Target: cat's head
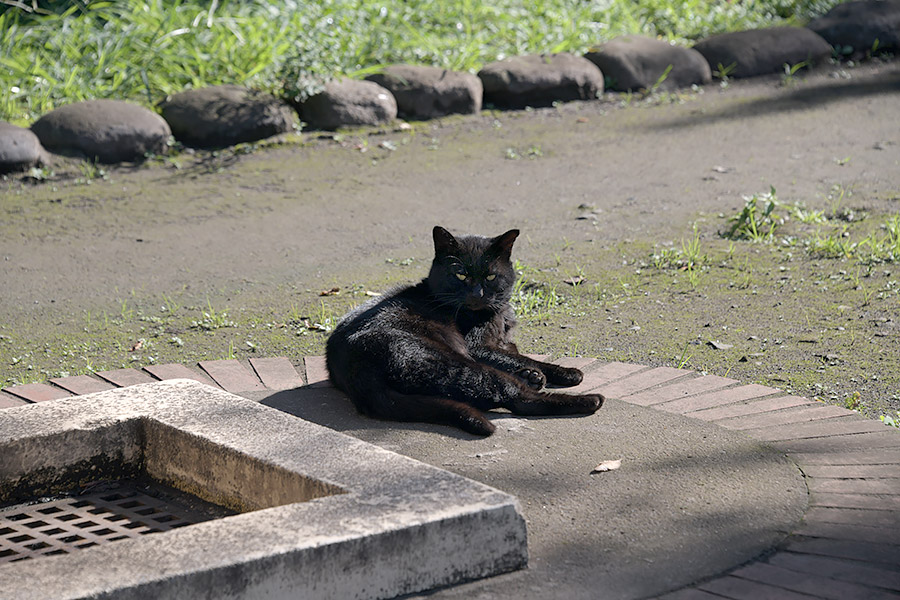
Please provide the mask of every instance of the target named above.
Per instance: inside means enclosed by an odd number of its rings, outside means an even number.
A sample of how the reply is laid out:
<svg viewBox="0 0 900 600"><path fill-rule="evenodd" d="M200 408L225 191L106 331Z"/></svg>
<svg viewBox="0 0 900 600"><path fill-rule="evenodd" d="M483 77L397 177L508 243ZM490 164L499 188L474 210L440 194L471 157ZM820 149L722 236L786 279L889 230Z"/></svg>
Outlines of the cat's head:
<svg viewBox="0 0 900 600"><path fill-rule="evenodd" d="M432 293L442 304L456 309L464 307L470 310L500 310L510 299L516 275L510 259L512 246L519 233L515 228L494 238L470 235L455 237L439 225L433 229L435 256L427 281Z"/></svg>

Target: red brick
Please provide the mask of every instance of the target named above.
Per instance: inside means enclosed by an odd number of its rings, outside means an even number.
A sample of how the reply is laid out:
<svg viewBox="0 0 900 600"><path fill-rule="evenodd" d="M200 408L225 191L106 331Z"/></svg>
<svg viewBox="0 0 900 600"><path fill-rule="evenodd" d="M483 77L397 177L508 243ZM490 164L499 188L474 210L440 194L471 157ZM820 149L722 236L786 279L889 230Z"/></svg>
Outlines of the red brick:
<svg viewBox="0 0 900 600"><path fill-rule="evenodd" d="M855 541L897 545L900 541L900 522L894 527L855 525L815 522L805 522L798 530L794 531L794 535L809 537L837 539Z"/></svg>
<svg viewBox="0 0 900 600"><path fill-rule="evenodd" d="M629 396L628 402L637 405L649 406L680 399L723 388L738 383L736 380L710 375L682 380L680 379L657 389L642 392Z"/></svg>
<svg viewBox="0 0 900 600"><path fill-rule="evenodd" d="M583 371L598 361L596 360L598 359L585 357L562 357L552 361L555 364L570 368L575 368Z"/></svg>
<svg viewBox="0 0 900 600"><path fill-rule="evenodd" d="M8 394L4 391L0 391L0 409L6 408L10 408L25 405L30 403L18 397Z"/></svg>
<svg viewBox="0 0 900 600"><path fill-rule="evenodd" d="M850 416L854 414L846 409L835 406L829 406L818 403L807 405L754 415L748 415L717 421L717 425L730 429L741 430L807 422L838 417Z"/></svg>
<svg viewBox="0 0 900 600"><path fill-rule="evenodd" d="M87 375L80 375L76 376L51 379L50 381L56 385L63 388L76 395L83 395L112 389L115 387L108 383L94 378Z"/></svg>
<svg viewBox="0 0 900 600"><path fill-rule="evenodd" d="M717 421L737 417L760 414L792 407L812 405L821 406L819 403L802 397L794 396L779 397L759 399L732 405L692 412L689 416L706 421Z"/></svg>
<svg viewBox="0 0 900 600"><path fill-rule="evenodd" d="M5 388L5 391L30 402L39 402L69 397L72 395L64 390L40 383L34 383Z"/></svg>
<svg viewBox="0 0 900 600"><path fill-rule="evenodd" d="M793 552L826 556L837 558L845 558L859 561L877 566L883 565L893 567L900 564L900 546L820 538L807 538L807 539L791 541L786 545L786 550Z"/></svg>
<svg viewBox="0 0 900 600"><path fill-rule="evenodd" d="M750 384L721 390L659 404L655 407L669 412L685 414L710 408L777 394L779 390L765 386Z"/></svg>
<svg viewBox="0 0 900 600"><path fill-rule="evenodd" d="M626 400L629 395L690 375L690 371L668 367L660 367L640 372L600 388L599 391L604 395L611 398L621 398Z"/></svg>
<svg viewBox="0 0 900 600"><path fill-rule="evenodd" d="M160 365L151 365L144 367L144 370L160 380L181 379L191 379L209 385L216 385L213 380L202 374L181 364L173 363Z"/></svg>
<svg viewBox="0 0 900 600"><path fill-rule="evenodd" d="M855 494L812 492L810 499L810 506L832 507L839 508L855 508L890 511L900 511L900 496L879 496Z"/></svg>
<svg viewBox="0 0 900 600"><path fill-rule="evenodd" d="M811 492L826 493L846 493L892 495L900 495L900 479L824 479L812 478L807 480L807 484Z"/></svg>
<svg viewBox="0 0 900 600"><path fill-rule="evenodd" d="M784 588L742 578L730 576L724 576L699 585L699 589L721 595L734 600L810 600L809 596L791 591Z"/></svg>
<svg viewBox="0 0 900 600"><path fill-rule="evenodd" d="M124 368L115 370L105 371L95 373L100 377L118 387L126 387L139 384L150 383L157 381L157 379L138 369Z"/></svg>
<svg viewBox="0 0 900 600"><path fill-rule="evenodd" d="M585 373L584 381L577 386L567 389L567 392L578 393L583 393L594 390L601 386L636 373L642 371L648 370L650 368L645 366L618 362L609 362L602 365Z"/></svg>
<svg viewBox="0 0 900 600"><path fill-rule="evenodd" d="M829 478L840 479L867 478L900 478L900 469L895 465L804 465L802 468L805 474L810 477L825 479ZM900 485L900 479L897 484Z"/></svg>
<svg viewBox="0 0 900 600"><path fill-rule="evenodd" d="M200 361L198 364L209 376L213 378L220 387L229 392L236 394L251 391L264 391L265 387L254 374L235 359L228 360Z"/></svg>
<svg viewBox="0 0 900 600"><path fill-rule="evenodd" d="M827 573L812 574L802 573L765 563L757 562L730 573L734 576L776 586L828 600L885 600L896 597L893 593L882 589L828 578Z"/></svg>
<svg viewBox="0 0 900 600"><path fill-rule="evenodd" d="M680 590L657 597L657 600L722 600L721 596L713 594L694 588L685 588Z"/></svg>
<svg viewBox="0 0 900 600"><path fill-rule="evenodd" d="M856 434L882 432L886 427L880 422L852 416L843 417L804 423L798 423L746 430L744 432L758 440L771 442L835 436L851 436ZM898 435L898 445L900 445L900 435Z"/></svg>
<svg viewBox="0 0 900 600"><path fill-rule="evenodd" d="M304 385L303 381L291 362L287 357L274 357L272 358L251 358L249 361L257 375L266 387L271 390L284 390L293 389Z"/></svg>
<svg viewBox="0 0 900 600"><path fill-rule="evenodd" d="M900 448L900 433L880 432L806 439L795 439L772 443L772 445L789 454L799 453L798 454L841 452L857 450L896 449Z"/></svg>
<svg viewBox="0 0 900 600"><path fill-rule="evenodd" d="M880 526L892 528L900 527L900 513L892 511L816 507L808 508L804 521L811 522L841 524L851 526Z"/></svg>
<svg viewBox="0 0 900 600"><path fill-rule="evenodd" d="M326 365L326 361L324 356L308 356L304 358L307 385L316 385L322 387L331 385Z"/></svg>
<svg viewBox="0 0 900 600"><path fill-rule="evenodd" d="M855 560L847 560L807 554L797 554L789 552L779 552L766 559L768 564L776 565L793 571L822 576L826 574L830 578L842 581L854 582L891 590L900 591L900 572L873 565L869 565Z"/></svg>
<svg viewBox="0 0 900 600"><path fill-rule="evenodd" d="M840 452L818 453L796 453L791 457L802 465L900 465L900 448L896 449L882 449Z"/></svg>

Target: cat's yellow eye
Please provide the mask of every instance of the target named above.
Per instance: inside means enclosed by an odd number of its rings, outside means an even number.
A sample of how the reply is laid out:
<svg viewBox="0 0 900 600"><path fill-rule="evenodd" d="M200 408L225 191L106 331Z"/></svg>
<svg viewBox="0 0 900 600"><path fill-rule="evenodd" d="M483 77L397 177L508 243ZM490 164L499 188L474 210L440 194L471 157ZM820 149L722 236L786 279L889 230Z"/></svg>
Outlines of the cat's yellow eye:
<svg viewBox="0 0 900 600"><path fill-rule="evenodd" d="M493 281L496 277L496 275L494 274L488 274L485 279L488 281Z"/></svg>
<svg viewBox="0 0 900 600"><path fill-rule="evenodd" d="M466 278L466 274L462 273L457 273L456 276L459 280L464 281Z"/></svg>

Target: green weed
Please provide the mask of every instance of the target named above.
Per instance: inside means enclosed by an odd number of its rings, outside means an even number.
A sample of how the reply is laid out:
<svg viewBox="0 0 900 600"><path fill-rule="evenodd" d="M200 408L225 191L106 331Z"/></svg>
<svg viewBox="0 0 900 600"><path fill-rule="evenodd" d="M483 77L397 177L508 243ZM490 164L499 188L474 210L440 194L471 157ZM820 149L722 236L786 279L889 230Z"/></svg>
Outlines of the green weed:
<svg viewBox="0 0 900 600"><path fill-rule="evenodd" d="M203 311L201 319L192 321L190 327L194 329L199 329L205 331L212 331L226 327L236 327L235 322L228 319L228 313L225 311L218 311L213 308L209 300L207 300L207 310Z"/></svg>
<svg viewBox="0 0 900 600"><path fill-rule="evenodd" d="M802 61L793 65L786 63L783 66L784 75L782 79L782 84L786 86L794 85L795 81L795 74L801 69L810 66L810 61Z"/></svg>
<svg viewBox="0 0 900 600"><path fill-rule="evenodd" d="M702 264L708 259L701 251L700 235L695 224L692 237L686 239L682 237L680 250L673 248L665 248L650 255L654 266L658 269L674 268L686 272L691 287L695 289L699 281L699 275Z"/></svg>
<svg viewBox="0 0 900 600"><path fill-rule="evenodd" d="M885 425L896 428L900 428L900 411L896 411L896 417L889 414L884 414L879 416L879 418Z"/></svg>
<svg viewBox="0 0 900 600"><path fill-rule="evenodd" d="M740 214L730 219L733 223L731 229L722 236L732 240L748 240L756 242L767 242L772 240L776 228L784 222L774 211L779 205L774 187L770 187L770 192L763 194L757 194L745 198L745 204Z"/></svg>
<svg viewBox="0 0 900 600"><path fill-rule="evenodd" d="M844 236L847 228L845 226L838 234L823 235L819 232L807 243L807 250L812 255L827 258L850 258L857 249L859 244L851 241Z"/></svg>
<svg viewBox="0 0 900 600"><path fill-rule="evenodd" d="M562 303L562 299L557 293L556 288L527 278L525 275L530 273L537 274L535 270L518 261L514 261L514 267L518 276L513 288L510 302L517 317L532 320L542 320L548 317L551 310Z"/></svg>

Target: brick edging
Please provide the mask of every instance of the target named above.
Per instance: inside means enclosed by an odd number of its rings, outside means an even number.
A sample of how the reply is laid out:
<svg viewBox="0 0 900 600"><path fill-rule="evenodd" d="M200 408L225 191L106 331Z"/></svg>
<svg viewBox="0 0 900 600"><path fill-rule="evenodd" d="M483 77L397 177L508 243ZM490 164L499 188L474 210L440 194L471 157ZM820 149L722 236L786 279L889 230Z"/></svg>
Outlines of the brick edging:
<svg viewBox="0 0 900 600"><path fill-rule="evenodd" d="M900 493L900 432L846 409L783 393L777 389L670 367L654 367L582 358L562 358L555 362L584 369L585 380L571 391L598 391L613 399L694 418L741 432L786 454L803 472L811 498L803 523L770 554L703 582L663 595L664 600L771 597L786 598L888 598L900 595ZM158 380L187 377L215 385L233 393L264 390L281 391L304 385L330 386L323 356L308 356L296 363L285 357L203 361L195 368L179 364L149 366L143 370L119 369L6 388L0 392L0 409Z"/></svg>

